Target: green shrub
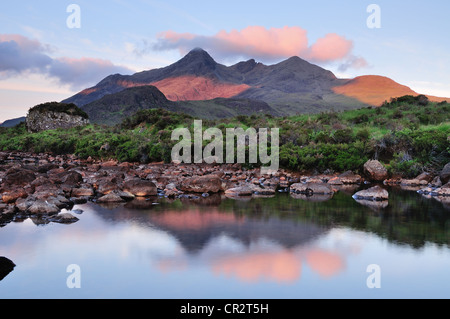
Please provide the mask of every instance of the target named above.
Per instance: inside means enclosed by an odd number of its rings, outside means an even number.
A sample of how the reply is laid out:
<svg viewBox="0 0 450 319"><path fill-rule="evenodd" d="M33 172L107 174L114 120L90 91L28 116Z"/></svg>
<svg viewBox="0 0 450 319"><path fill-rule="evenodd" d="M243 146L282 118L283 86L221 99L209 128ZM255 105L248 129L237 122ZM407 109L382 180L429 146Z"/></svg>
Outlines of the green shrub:
<svg viewBox="0 0 450 319"><path fill-rule="evenodd" d="M353 130L349 128L344 128L346 129L339 129L334 132L333 137L332 137L334 142L339 144L346 143L346 144L351 143L354 141L353 134Z"/></svg>
<svg viewBox="0 0 450 319"><path fill-rule="evenodd" d="M413 159L408 155L404 153L400 153L395 156L393 160L390 161L388 169L389 173L392 175L398 174L403 176L406 178L413 178L419 175L422 171L423 165L418 161Z"/></svg>
<svg viewBox="0 0 450 319"><path fill-rule="evenodd" d="M31 112L58 112L67 113L67 114L80 116L83 118L88 119L88 115L82 110L74 104L72 103L69 104L56 102L50 102L41 104L38 105L33 107L28 111Z"/></svg>

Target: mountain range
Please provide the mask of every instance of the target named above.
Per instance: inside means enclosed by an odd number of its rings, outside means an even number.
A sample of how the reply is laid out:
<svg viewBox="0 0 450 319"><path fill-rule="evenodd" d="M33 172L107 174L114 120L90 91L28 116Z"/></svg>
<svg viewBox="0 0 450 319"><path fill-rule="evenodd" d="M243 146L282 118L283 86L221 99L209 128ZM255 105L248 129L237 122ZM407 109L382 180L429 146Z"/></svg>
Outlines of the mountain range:
<svg viewBox="0 0 450 319"><path fill-rule="evenodd" d="M327 111L338 111L379 105L393 98L406 95L420 95L408 87L400 84L386 77L373 75L362 76L351 79L339 79L330 71L295 56L274 65L267 65L257 62L253 59L228 66L218 63L203 49L196 48L178 61L166 67L137 73L132 75L124 75L116 74L108 76L93 87L86 89L63 101L65 103L74 103L86 112L93 123L116 124L126 117L141 109L160 107L173 111L181 111L200 118L220 118L251 114L261 112L277 116L287 116L302 113L317 113ZM442 101L447 99L428 96L431 101Z"/></svg>

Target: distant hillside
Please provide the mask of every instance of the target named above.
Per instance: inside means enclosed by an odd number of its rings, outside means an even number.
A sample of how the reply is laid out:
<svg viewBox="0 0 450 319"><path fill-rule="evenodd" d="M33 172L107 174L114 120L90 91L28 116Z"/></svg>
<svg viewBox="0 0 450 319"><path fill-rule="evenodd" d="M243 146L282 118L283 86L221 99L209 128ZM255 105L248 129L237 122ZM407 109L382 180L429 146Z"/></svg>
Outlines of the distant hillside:
<svg viewBox="0 0 450 319"><path fill-rule="evenodd" d="M401 85L386 77L378 76L361 76L349 81L345 84L340 86L334 87L333 90L335 93L351 97L368 104L380 106L385 101L389 102L392 97L397 97L407 95L418 95L418 94L406 86Z"/></svg>
<svg viewBox="0 0 450 319"><path fill-rule="evenodd" d="M89 116L91 123L114 125L120 123L124 119L132 115L140 110L160 108L175 112L182 112L199 118L210 119L215 119L231 117L239 115L250 115L258 112L263 114L278 115L267 103L243 99L227 99L221 98L205 101L181 101L177 102L169 101L162 92L153 86L140 86L126 89L117 93L107 95L98 100L81 107Z"/></svg>
<svg viewBox="0 0 450 319"><path fill-rule="evenodd" d="M106 95L98 100L81 107L89 116L91 123L105 124L110 125L116 124L122 121L123 119L132 115L138 111L144 109L158 108L175 109L173 102L168 101L164 95L155 86L145 86L141 87L129 88L118 93Z"/></svg>
<svg viewBox="0 0 450 319"><path fill-rule="evenodd" d="M17 118L4 121L1 125L0 123L0 127L13 127L23 122L25 122L26 118L27 117L19 117L21 118Z"/></svg>

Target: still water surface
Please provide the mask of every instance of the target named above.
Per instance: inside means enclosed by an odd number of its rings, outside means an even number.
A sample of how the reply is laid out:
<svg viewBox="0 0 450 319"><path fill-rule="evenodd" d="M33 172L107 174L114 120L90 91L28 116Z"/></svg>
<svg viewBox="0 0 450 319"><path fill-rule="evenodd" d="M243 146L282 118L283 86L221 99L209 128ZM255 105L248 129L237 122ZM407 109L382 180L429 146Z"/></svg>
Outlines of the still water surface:
<svg viewBox="0 0 450 319"><path fill-rule="evenodd" d="M433 199L426 199L414 192L391 189L388 207L369 207L355 201L348 192L339 192L331 200L319 202L293 198L287 194L279 194L272 198L260 198L247 201L214 196L196 201L162 200L155 206L151 201L136 202L114 207L106 207L90 203L73 207L82 210L77 223L67 225L52 223L40 226L38 220L29 219L9 223L0 228L0 255L12 260L17 266L0 283L0 298L156 298L160 299L233 298L299 299L304 298L450 298L450 208ZM67 272L67 267L73 264L79 265L81 288L68 289L66 282L71 273ZM366 270L371 263L380 266L380 288L368 289L367 278L372 274Z"/></svg>

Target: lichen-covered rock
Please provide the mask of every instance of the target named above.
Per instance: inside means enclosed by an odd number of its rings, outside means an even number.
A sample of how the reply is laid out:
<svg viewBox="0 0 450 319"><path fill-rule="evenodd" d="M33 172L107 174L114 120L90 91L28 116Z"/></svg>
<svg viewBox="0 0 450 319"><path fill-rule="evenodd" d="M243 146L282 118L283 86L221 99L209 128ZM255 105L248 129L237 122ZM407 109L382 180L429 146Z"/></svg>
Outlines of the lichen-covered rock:
<svg viewBox="0 0 450 319"><path fill-rule="evenodd" d="M52 102L53 103L47 103L36 106L30 109L26 118L26 125L29 132L33 133L47 130L63 128L64 129L68 129L73 127L82 126L89 124L89 120L87 114L73 104L68 104Z"/></svg>

